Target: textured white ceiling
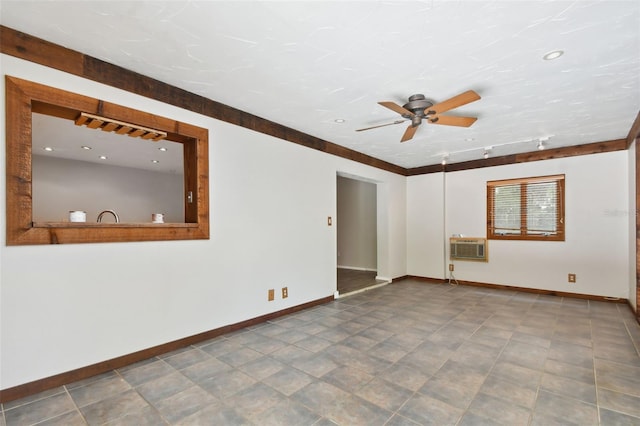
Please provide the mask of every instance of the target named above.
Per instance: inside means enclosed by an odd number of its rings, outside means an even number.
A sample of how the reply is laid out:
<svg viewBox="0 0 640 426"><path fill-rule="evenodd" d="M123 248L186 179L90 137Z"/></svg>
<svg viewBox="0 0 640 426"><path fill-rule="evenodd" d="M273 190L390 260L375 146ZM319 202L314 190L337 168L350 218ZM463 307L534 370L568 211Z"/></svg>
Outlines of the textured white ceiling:
<svg viewBox="0 0 640 426"><path fill-rule="evenodd" d="M640 108L640 1L400 1L14 1L0 0L0 24L48 40L301 131L403 167L414 167L439 163L445 154L451 163L482 158L484 148L492 145L491 156L534 151L537 139L549 137L548 148L625 138ZM412 141L399 143L406 126L401 124L358 133L355 129L392 122L400 117L376 102L390 100L402 105L410 95L420 92L437 103L472 88L483 98L451 113L479 117L470 129L423 123ZM555 61L543 61L543 55L559 48L566 53Z"/></svg>

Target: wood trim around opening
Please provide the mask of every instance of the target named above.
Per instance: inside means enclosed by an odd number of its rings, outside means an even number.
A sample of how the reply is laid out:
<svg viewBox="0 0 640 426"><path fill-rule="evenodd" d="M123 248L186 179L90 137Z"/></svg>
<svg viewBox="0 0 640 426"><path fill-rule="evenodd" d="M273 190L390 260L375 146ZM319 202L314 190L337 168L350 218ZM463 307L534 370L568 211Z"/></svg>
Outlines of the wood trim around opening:
<svg viewBox="0 0 640 426"><path fill-rule="evenodd" d="M487 239L492 240L517 240L540 241L565 241L565 174L557 175L490 181L486 182L486 204L487 208L486 217L486 231ZM527 208L527 184L538 183L549 183L556 182L556 197L557 201L556 218L556 225L557 233L548 235L528 233L527 220L528 209ZM495 232L494 221L495 195L495 188L505 186L511 186L514 185L520 185L520 234L500 234Z"/></svg>
<svg viewBox="0 0 640 426"><path fill-rule="evenodd" d="M13 77L5 76L6 100L6 245L13 245L151 241L209 239L208 130L188 124L96 99ZM168 224L156 224L152 227L132 224L120 224L116 226L97 226L93 224L62 223L36 224L32 223L32 115L34 111L69 119L75 116L81 111L134 123L167 132L169 139L183 144L185 165L185 192L193 192L193 203L185 203L185 224L179 227Z"/></svg>

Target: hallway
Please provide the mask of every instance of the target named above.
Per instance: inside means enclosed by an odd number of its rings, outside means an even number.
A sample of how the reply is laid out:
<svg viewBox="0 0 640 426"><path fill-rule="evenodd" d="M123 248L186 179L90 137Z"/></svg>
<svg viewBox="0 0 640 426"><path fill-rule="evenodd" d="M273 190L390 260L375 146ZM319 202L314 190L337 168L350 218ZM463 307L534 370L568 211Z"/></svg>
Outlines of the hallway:
<svg viewBox="0 0 640 426"><path fill-rule="evenodd" d="M366 271L342 268L337 268L337 288L338 292L341 296L358 291L362 291L364 289L388 282L384 280L376 280L377 271Z"/></svg>

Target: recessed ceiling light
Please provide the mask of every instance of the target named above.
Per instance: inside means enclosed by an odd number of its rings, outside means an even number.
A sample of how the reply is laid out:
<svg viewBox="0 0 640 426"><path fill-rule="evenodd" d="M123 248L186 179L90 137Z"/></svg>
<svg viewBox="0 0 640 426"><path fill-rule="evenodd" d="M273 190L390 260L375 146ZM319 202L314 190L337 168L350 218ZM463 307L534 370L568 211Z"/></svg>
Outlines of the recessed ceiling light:
<svg viewBox="0 0 640 426"><path fill-rule="evenodd" d="M167 150L167 148L165 147L161 147L157 149L162 152L166 152Z"/></svg>
<svg viewBox="0 0 640 426"><path fill-rule="evenodd" d="M449 157L448 155L444 155L442 159L441 163L443 166L446 165Z"/></svg>
<svg viewBox="0 0 640 426"><path fill-rule="evenodd" d="M539 140L537 145L537 149L540 150L544 150L545 148L545 147L542 140Z"/></svg>
<svg viewBox="0 0 640 426"><path fill-rule="evenodd" d="M345 119L335 119L334 121L335 123L339 123L340 124L345 122Z"/></svg>
<svg viewBox="0 0 640 426"><path fill-rule="evenodd" d="M157 160L153 159L155 160L151 160L152 163L157 164L159 163L159 160Z"/></svg>
<svg viewBox="0 0 640 426"><path fill-rule="evenodd" d="M48 152L53 152L54 150L54 148L50 147L44 147L43 149Z"/></svg>
<svg viewBox="0 0 640 426"><path fill-rule="evenodd" d="M84 150L91 150L92 148L88 146L82 146L80 147Z"/></svg>
<svg viewBox="0 0 640 426"><path fill-rule="evenodd" d="M105 160L108 158L108 157L104 155L102 155L98 157L100 158L98 159Z"/></svg>
<svg viewBox="0 0 640 426"><path fill-rule="evenodd" d="M564 54L565 53L561 50L555 50L545 54L543 57L544 60L553 60L558 58Z"/></svg>

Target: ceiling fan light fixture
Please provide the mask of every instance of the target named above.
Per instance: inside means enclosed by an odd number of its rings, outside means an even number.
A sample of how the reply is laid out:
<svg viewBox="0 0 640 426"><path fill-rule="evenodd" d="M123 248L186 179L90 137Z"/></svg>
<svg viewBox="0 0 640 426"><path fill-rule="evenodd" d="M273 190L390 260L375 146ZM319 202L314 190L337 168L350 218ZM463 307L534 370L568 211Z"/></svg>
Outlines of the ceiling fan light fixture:
<svg viewBox="0 0 640 426"><path fill-rule="evenodd" d="M543 57L544 60L553 60L558 58L564 54L564 51L560 50L553 50L555 51L551 51L545 54Z"/></svg>

